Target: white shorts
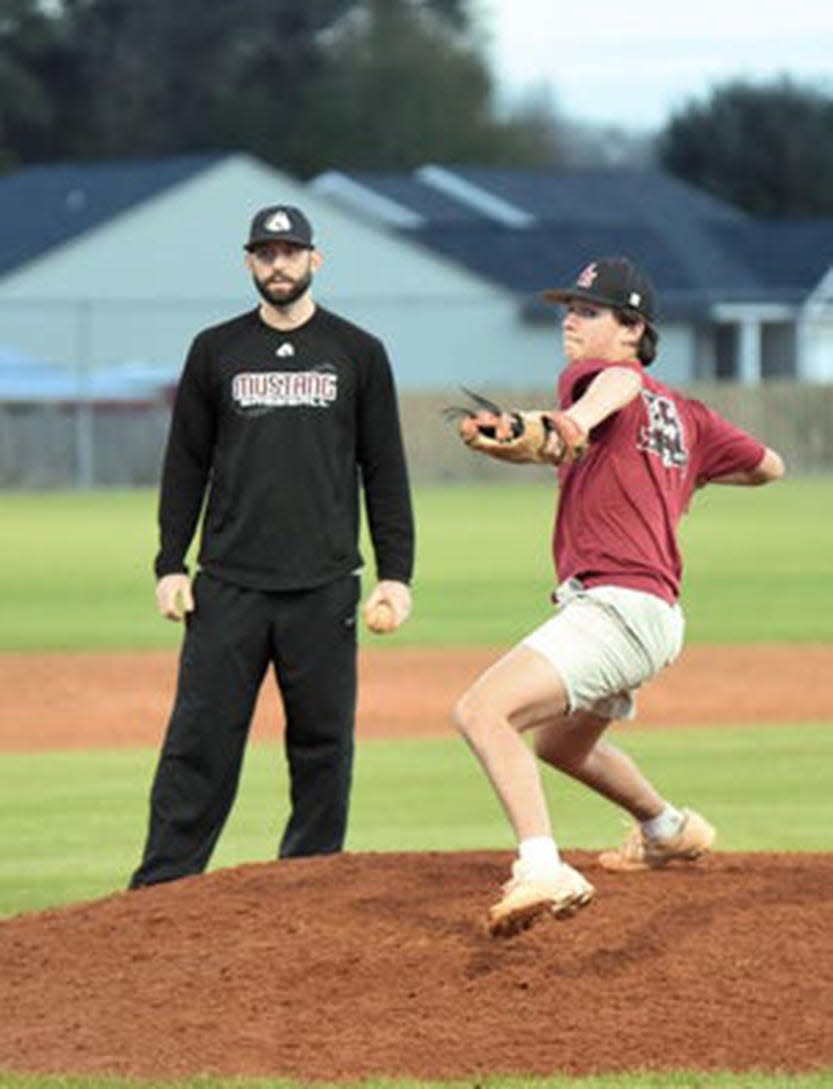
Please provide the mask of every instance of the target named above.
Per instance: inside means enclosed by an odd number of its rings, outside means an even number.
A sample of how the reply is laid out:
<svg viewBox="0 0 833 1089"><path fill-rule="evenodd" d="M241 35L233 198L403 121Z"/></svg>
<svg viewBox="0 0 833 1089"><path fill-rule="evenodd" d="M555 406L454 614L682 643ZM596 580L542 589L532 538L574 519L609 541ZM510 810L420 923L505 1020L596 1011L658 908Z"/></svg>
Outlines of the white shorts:
<svg viewBox="0 0 833 1089"><path fill-rule="evenodd" d="M557 614L522 640L522 644L541 654L552 664L565 686L570 712L584 710L608 719L631 719L635 712L634 690L673 661L682 649L685 623L681 608L645 592L614 586L583 587L578 580L569 580L558 588L556 598L559 608Z"/></svg>

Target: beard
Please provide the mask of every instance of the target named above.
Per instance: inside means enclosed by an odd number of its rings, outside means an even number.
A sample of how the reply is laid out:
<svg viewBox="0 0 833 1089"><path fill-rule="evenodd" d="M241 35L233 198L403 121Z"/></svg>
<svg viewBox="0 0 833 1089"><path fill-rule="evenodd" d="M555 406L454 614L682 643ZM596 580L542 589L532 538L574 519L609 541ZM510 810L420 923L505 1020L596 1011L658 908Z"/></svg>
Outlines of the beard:
<svg viewBox="0 0 833 1089"><path fill-rule="evenodd" d="M312 273L309 269L295 280L291 287L286 286L279 289L269 286L269 281L262 281L256 276L252 276L253 283L261 298L268 304L278 309L286 309L307 292L312 282Z"/></svg>

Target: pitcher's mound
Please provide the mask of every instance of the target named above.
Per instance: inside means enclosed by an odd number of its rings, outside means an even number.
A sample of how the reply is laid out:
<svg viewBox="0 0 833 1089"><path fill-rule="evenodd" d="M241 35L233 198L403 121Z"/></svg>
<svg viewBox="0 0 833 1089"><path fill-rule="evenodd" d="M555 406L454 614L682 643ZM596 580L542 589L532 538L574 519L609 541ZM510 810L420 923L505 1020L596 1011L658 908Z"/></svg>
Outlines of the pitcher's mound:
<svg viewBox="0 0 833 1089"><path fill-rule="evenodd" d="M567 858L597 886L597 901L570 921L543 920L526 933L502 941L485 935L482 916L508 874L510 855L496 852L353 855L247 866L0 922L0 1053L6 1070L172 1077L196 1074L284 1076L307 1080L357 1079L377 1075L443 1079L490 1073L569 1074L650 1069L809 1071L833 1066L833 1041L829 1017L833 1002L833 855L717 855L694 867L620 878L601 871L590 854L567 851Z"/></svg>

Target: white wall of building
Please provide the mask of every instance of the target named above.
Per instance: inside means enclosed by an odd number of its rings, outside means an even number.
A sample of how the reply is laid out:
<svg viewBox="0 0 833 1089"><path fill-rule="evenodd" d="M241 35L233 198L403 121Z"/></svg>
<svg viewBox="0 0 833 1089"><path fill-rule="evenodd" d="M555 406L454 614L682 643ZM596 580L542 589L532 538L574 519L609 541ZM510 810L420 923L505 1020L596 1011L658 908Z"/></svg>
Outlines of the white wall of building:
<svg viewBox="0 0 833 1089"><path fill-rule="evenodd" d="M533 368L529 380L538 380L548 372L539 344L542 338L519 324L516 304L510 295L384 228L362 222L295 181L243 155L233 155L189 181L24 266L0 281L0 343L46 361L93 368L128 359L178 366L197 330L255 305L256 298L243 265L242 247L251 217L259 207L280 201L301 206L312 220L325 261L315 284L318 300L372 330L387 341L402 388L420 388L430 384L497 380L521 366Z"/></svg>
<svg viewBox="0 0 833 1089"><path fill-rule="evenodd" d="M798 343L799 363L799 377L810 382L833 382L833 268L831 268L802 308L799 323Z"/></svg>
<svg viewBox="0 0 833 1089"><path fill-rule="evenodd" d="M474 387L550 387L561 364L557 314L550 325L524 322L514 296L426 249L382 223L372 222L319 191L243 154L226 157L196 176L31 262L0 279L0 345L36 359L89 370L125 361L151 363L178 371L194 333L257 304L243 263L242 249L251 216L262 206L279 202L301 205L311 218L325 260L316 282L316 296L324 304L380 335L387 343L401 389L454 389L462 384ZM799 378L833 382L833 275L831 271L802 310L799 339ZM694 325L671 323L661 325L660 355L653 371L661 380L681 386L703 372ZM748 352L749 379L755 381L755 359Z"/></svg>

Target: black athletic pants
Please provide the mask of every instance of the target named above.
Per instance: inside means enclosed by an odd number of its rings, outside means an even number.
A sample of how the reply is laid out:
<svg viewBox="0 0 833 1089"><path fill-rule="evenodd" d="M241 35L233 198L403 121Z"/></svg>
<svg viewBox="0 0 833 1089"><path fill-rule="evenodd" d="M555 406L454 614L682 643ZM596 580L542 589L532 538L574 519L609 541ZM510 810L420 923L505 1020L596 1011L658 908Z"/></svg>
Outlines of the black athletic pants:
<svg viewBox="0 0 833 1089"><path fill-rule="evenodd" d="M194 583L196 610L187 617L175 702L152 785L149 829L142 862L130 881L131 888L203 872L235 800L247 738L258 693L271 661L282 697L286 724L285 744L290 776L291 811L279 848L279 857L295 857L339 852L345 839L353 760L356 695L356 610L360 591L359 578L351 574L311 591L263 592L242 588L200 572Z"/></svg>

